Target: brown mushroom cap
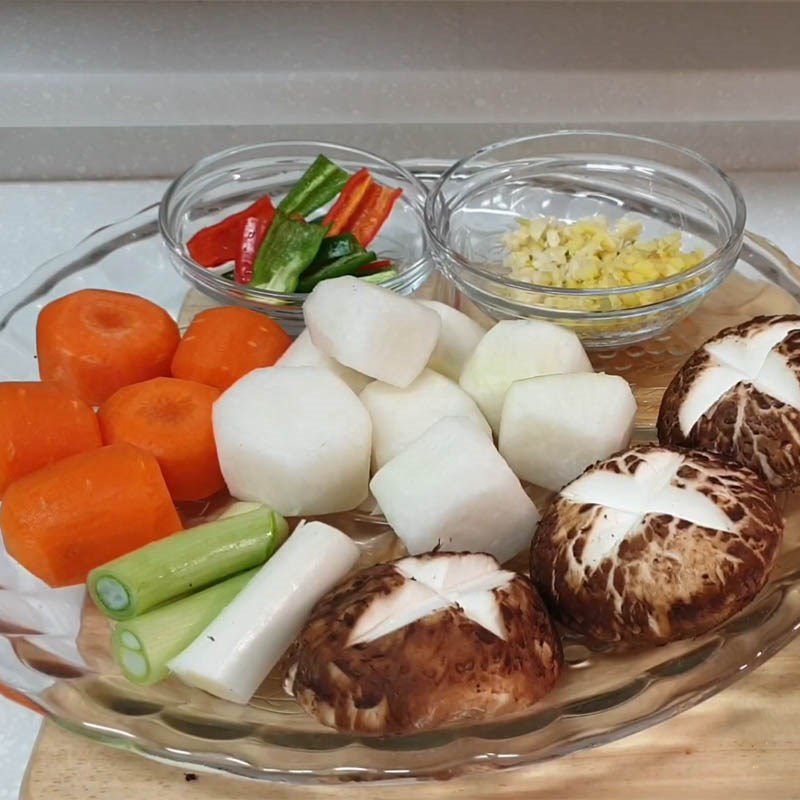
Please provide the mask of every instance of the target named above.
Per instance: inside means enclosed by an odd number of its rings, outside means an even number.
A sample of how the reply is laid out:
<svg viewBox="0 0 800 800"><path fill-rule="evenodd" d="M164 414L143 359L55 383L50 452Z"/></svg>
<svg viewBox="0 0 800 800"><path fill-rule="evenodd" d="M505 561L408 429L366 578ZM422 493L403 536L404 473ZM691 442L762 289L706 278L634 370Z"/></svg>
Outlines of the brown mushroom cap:
<svg viewBox="0 0 800 800"><path fill-rule="evenodd" d="M285 686L307 712L324 724L342 731L366 734L400 734L525 709L553 688L564 662L560 642L544 606L527 577L501 570L495 559L485 554L435 553L364 569L322 598L297 640ZM430 584L413 586L406 566L447 568L447 559L469 560L464 566L486 568L502 578L479 602L488 599L497 618L488 626L502 629L503 638L477 622L468 602L438 609L382 635L375 623L391 628L385 621L387 609L409 609L409 604L396 593L403 591L426 590Z"/></svg>
<svg viewBox="0 0 800 800"><path fill-rule="evenodd" d="M800 486L800 408L790 400L789 395L800 394L800 315L761 316L718 333L696 351L671 381L662 400L657 427L660 443L707 450L726 456L755 470L776 490ZM770 355L778 371L759 379L756 373L763 360L758 356L752 367L741 372L741 379L714 399L701 416L685 414L691 393L698 391L701 379L709 379L711 369L730 366L730 358L720 357L720 344L729 351L724 355L745 354L748 343L752 343L760 336L769 336L772 329L780 339L762 355Z"/></svg>
<svg viewBox="0 0 800 800"><path fill-rule="evenodd" d="M658 644L698 635L721 623L744 607L762 588L777 557L783 533L783 519L772 492L755 472L708 453L647 445L630 449L592 467L559 492L542 520L531 548L531 576L555 617L571 628L599 640Z"/></svg>

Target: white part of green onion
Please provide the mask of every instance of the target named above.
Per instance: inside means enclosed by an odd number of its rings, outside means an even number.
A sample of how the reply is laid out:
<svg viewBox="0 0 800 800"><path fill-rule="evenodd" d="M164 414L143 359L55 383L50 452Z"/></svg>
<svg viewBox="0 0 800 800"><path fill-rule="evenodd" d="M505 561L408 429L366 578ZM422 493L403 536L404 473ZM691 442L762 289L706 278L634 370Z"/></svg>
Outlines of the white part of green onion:
<svg viewBox="0 0 800 800"><path fill-rule="evenodd" d="M120 635L120 642L127 650L135 650L137 651L142 649L141 642L132 632L125 630Z"/></svg>
<svg viewBox="0 0 800 800"><path fill-rule="evenodd" d="M204 590L162 606L138 617L116 623L112 637L112 652L127 678L136 684L149 685L158 682L168 675L167 663L189 645L220 613L254 576L258 570L250 570L216 584Z"/></svg>
<svg viewBox="0 0 800 800"><path fill-rule="evenodd" d="M148 671L148 667L146 659L141 653L126 649L121 652L121 664L126 672L133 676L140 678L144 678Z"/></svg>
<svg viewBox="0 0 800 800"><path fill-rule="evenodd" d="M249 583L189 647L169 663L169 668L185 682L224 699L243 704L247 703L299 632L316 602L345 577L358 561L359 550L352 540L337 529L317 520L299 526L272 558L263 566Z"/></svg>
<svg viewBox="0 0 800 800"><path fill-rule="evenodd" d="M106 607L114 611L120 611L126 608L130 602L130 597L124 586L117 580L110 576L103 576L97 582L96 587L96 591Z"/></svg>

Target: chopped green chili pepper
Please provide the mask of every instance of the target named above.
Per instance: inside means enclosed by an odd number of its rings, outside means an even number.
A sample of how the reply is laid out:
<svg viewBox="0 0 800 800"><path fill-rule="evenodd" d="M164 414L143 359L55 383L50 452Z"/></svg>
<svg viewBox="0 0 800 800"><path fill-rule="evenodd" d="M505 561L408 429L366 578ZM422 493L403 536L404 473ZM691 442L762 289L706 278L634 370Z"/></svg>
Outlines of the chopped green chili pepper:
<svg viewBox="0 0 800 800"><path fill-rule="evenodd" d="M297 285L297 291L302 292L310 292L321 281L353 274L366 265L376 260L375 252L368 251L345 256L319 268L303 275Z"/></svg>
<svg viewBox="0 0 800 800"><path fill-rule="evenodd" d="M311 269L328 264L338 259L358 253L366 252L355 236L351 233L346 233L336 236L327 236L323 241L312 265Z"/></svg>
<svg viewBox="0 0 800 800"><path fill-rule="evenodd" d="M324 205L339 193L348 181L349 174L326 157L320 154L302 176L298 182L281 202L278 207L280 211L287 215L298 213L304 217Z"/></svg>
<svg viewBox="0 0 800 800"><path fill-rule="evenodd" d="M396 270L392 269L386 269L384 270L359 276L360 279L367 282L375 284L381 284L393 278L397 277L398 274Z"/></svg>
<svg viewBox="0 0 800 800"><path fill-rule="evenodd" d="M289 218L279 210L262 244L255 262L251 285L275 292L290 293L295 291L301 274L312 262L318 251L325 234L326 228L300 220Z"/></svg>

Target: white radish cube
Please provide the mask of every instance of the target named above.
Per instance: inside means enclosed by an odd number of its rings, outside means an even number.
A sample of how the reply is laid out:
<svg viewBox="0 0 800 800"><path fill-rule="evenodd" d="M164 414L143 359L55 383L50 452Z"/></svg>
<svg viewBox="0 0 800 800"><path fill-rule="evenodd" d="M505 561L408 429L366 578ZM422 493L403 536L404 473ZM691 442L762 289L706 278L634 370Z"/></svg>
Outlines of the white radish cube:
<svg viewBox="0 0 800 800"><path fill-rule="evenodd" d="M421 300L421 304L435 311L441 319L442 327L436 347L428 364L429 368L454 380L458 381L464 365L485 333L485 329L479 324L465 314L446 304L437 301Z"/></svg>
<svg viewBox="0 0 800 800"><path fill-rule="evenodd" d="M239 500L260 502L287 516L328 514L354 508L367 499L371 445L371 421L368 413L358 398L344 382L329 371L318 367L271 367L252 371L223 393L213 406L213 427L221 469L230 493Z"/></svg>
<svg viewBox="0 0 800 800"><path fill-rule="evenodd" d="M502 564L529 545L539 520L539 513L516 477L479 425L465 417L448 417L438 421L399 455L387 464L373 477L370 486L387 520L412 555L430 551L437 547L447 551L485 552L495 556Z"/></svg>
<svg viewBox="0 0 800 800"><path fill-rule="evenodd" d="M400 387L408 386L422 372L436 347L442 323L436 313L415 301L378 286L351 276L319 282L303 305L306 325L315 346L342 364L376 379Z"/></svg>
<svg viewBox="0 0 800 800"><path fill-rule="evenodd" d="M628 445L632 433L637 407L631 388L623 378L600 373L577 373L543 376L515 382L507 392L503 408L499 441L500 452L519 478L551 490L558 490L582 473L588 466L615 453Z"/></svg>
<svg viewBox="0 0 800 800"><path fill-rule="evenodd" d="M484 335L465 365L460 378L460 385L476 402L488 420L494 432L499 433L501 413L506 392L513 382L542 375L592 371L592 366L577 336L562 326L536 320L510 320L499 322Z"/></svg>
<svg viewBox="0 0 800 800"><path fill-rule="evenodd" d="M475 403L457 384L439 373L426 369L413 383L403 389L378 381L372 383L361 393L360 398L370 414L373 426L372 447L372 459L373 469L377 470L401 452L442 417L461 416L471 418L485 434L491 438L491 429Z"/></svg>
<svg viewBox="0 0 800 800"><path fill-rule="evenodd" d="M308 331L304 330L283 354L277 362L276 366L296 367L301 366L311 366L326 369L341 378L357 394L361 392L367 384L371 382L371 378L345 366L325 354L314 345Z"/></svg>

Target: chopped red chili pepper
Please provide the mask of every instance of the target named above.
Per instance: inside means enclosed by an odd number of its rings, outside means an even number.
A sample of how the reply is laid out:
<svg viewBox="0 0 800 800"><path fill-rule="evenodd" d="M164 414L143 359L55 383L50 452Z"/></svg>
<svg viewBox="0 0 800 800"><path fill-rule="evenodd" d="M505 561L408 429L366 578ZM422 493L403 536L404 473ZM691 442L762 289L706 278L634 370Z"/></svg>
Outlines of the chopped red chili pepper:
<svg viewBox="0 0 800 800"><path fill-rule="evenodd" d="M393 266L393 262L387 258L383 260L373 261L357 270L357 275L369 274L382 271L390 268Z"/></svg>
<svg viewBox="0 0 800 800"><path fill-rule="evenodd" d="M269 226L268 222L264 218L254 217L248 217L245 223L242 234L239 251L236 259L234 277L236 283L243 284L248 284L253 276L254 263Z"/></svg>
<svg viewBox="0 0 800 800"><path fill-rule="evenodd" d="M374 182L365 194L359 206L348 222L346 229L352 232L365 248L371 243L390 214L394 204L402 193L402 189L390 189Z"/></svg>
<svg viewBox="0 0 800 800"><path fill-rule="evenodd" d="M188 241L187 248L192 259L203 267L216 267L236 259L242 241L243 229L248 219L254 217L262 219L269 228L276 211L271 200L268 196L258 200L249 207L213 225L199 231Z"/></svg>
<svg viewBox="0 0 800 800"><path fill-rule="evenodd" d="M365 195L374 182L372 176L366 168L362 168L350 177L337 200L324 218L323 224L329 227L327 236L336 236L346 230L347 225L357 210Z"/></svg>

